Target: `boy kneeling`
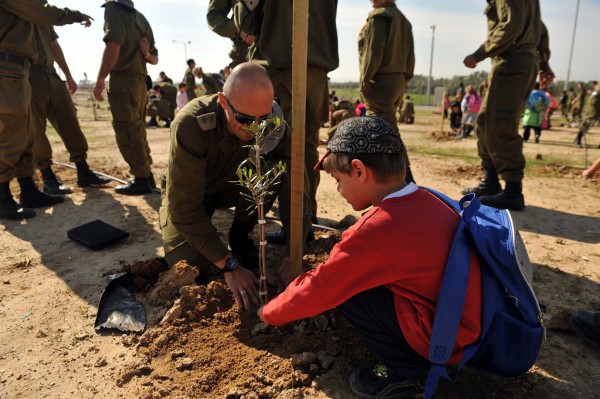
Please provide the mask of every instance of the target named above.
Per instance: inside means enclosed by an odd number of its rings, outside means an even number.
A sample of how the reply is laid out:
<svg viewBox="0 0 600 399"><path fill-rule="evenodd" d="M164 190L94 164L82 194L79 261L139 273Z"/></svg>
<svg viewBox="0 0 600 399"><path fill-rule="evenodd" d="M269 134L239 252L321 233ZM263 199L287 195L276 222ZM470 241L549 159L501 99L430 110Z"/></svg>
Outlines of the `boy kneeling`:
<svg viewBox="0 0 600 399"><path fill-rule="evenodd" d="M324 170L337 180L338 191L358 212L372 206L353 226L343 233L341 242L334 247L327 262L295 279L284 292L258 310L258 317L266 323L279 326L295 320L314 316L337 306L359 334L368 350L382 362L378 365L355 370L350 377L350 385L354 393L361 397L409 398L423 396L424 382L430 367L428 359L430 338L435 311L447 259L459 222L457 213L432 194L404 180L406 171L402 155L404 147L398 135L388 123L377 117L355 117L343 121L327 146L327 152L314 169ZM481 283L478 257L472 252L467 297L450 364L459 363L465 346L477 342L481 327Z"/></svg>

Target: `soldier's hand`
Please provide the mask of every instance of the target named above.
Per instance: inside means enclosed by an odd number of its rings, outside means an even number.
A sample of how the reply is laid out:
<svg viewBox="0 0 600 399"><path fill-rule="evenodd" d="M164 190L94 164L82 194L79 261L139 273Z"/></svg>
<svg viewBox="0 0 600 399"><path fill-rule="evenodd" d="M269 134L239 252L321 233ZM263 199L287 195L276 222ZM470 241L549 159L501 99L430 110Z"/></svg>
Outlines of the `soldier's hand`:
<svg viewBox="0 0 600 399"><path fill-rule="evenodd" d="M478 62L472 54L466 56L463 62L465 66L472 69L475 68Z"/></svg>
<svg viewBox="0 0 600 399"><path fill-rule="evenodd" d="M97 101L103 101L104 99L103 95L102 94L105 88L105 83L102 79L102 81L98 80L95 84L93 89L93 93L94 97Z"/></svg>
<svg viewBox="0 0 600 399"><path fill-rule="evenodd" d="M147 37L143 37L138 43L138 47L140 51L144 56L146 58L148 58L150 55L150 46Z"/></svg>
<svg viewBox="0 0 600 399"><path fill-rule="evenodd" d="M540 71L539 76L540 87L543 89L544 88L545 88L552 83L555 77L554 73L549 67L548 69L544 71Z"/></svg>
<svg viewBox="0 0 600 399"><path fill-rule="evenodd" d="M67 82L68 90L70 94L74 94L78 89L78 85L77 84L71 76L67 77Z"/></svg>
<svg viewBox="0 0 600 399"><path fill-rule="evenodd" d="M82 21L82 25L83 25L87 28L91 26L92 23L90 22L94 20L93 18L85 14L83 14L84 18L84 21Z"/></svg>
<svg viewBox="0 0 600 399"><path fill-rule="evenodd" d="M235 270L224 274L226 283L231 291L240 310L249 310L253 304L258 307L260 303L258 291L258 279L251 271L241 266L240 266Z"/></svg>

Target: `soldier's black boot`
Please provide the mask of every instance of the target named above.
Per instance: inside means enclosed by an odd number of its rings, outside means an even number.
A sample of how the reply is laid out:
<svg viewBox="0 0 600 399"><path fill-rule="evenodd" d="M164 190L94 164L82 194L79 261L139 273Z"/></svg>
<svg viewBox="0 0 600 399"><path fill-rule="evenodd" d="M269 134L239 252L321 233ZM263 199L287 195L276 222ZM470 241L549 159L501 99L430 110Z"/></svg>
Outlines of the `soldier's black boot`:
<svg viewBox="0 0 600 399"><path fill-rule="evenodd" d="M26 178L19 178L18 181L21 189L20 196L20 204L25 208L36 208L50 206L63 202L65 199L63 196L46 194L38 189L31 177Z"/></svg>
<svg viewBox="0 0 600 399"><path fill-rule="evenodd" d="M484 174L478 185L474 187L464 189L460 192L464 195L468 194L473 193L478 197L485 196L491 196L500 193L502 189L499 180L497 172L495 168L484 168Z"/></svg>
<svg viewBox="0 0 600 399"><path fill-rule="evenodd" d="M111 181L110 179L102 176L98 175L92 171L85 160L76 163L77 173L77 185L80 187L99 186L107 184Z"/></svg>
<svg viewBox="0 0 600 399"><path fill-rule="evenodd" d="M115 187L115 192L119 194L126 195L134 196L148 194L153 192L151 185L150 179L148 178L135 177L130 180L124 185L120 185Z"/></svg>
<svg viewBox="0 0 600 399"><path fill-rule="evenodd" d="M259 252L254 243L248 236L255 226L252 224L240 222L235 218L229 232L229 248L232 253L240 258L243 265L246 268L255 270L259 268Z"/></svg>
<svg viewBox="0 0 600 399"><path fill-rule="evenodd" d="M32 209L24 208L15 202L10 189L9 182L5 182L0 184L0 219L15 220L29 219L35 216L36 212Z"/></svg>
<svg viewBox="0 0 600 399"><path fill-rule="evenodd" d="M581 148L582 146L583 131L579 131L573 143L575 147Z"/></svg>
<svg viewBox="0 0 600 399"><path fill-rule="evenodd" d="M61 180L55 175L51 167L47 167L49 168L40 169L42 176L42 181L43 185L42 192L53 195L60 195L72 193L72 188L68 186L63 184Z"/></svg>
<svg viewBox="0 0 600 399"><path fill-rule="evenodd" d="M500 209L506 209L518 211L525 209L524 197L522 193L522 182L507 182L503 191L495 195L489 196L483 196L479 197L480 202L485 205Z"/></svg>

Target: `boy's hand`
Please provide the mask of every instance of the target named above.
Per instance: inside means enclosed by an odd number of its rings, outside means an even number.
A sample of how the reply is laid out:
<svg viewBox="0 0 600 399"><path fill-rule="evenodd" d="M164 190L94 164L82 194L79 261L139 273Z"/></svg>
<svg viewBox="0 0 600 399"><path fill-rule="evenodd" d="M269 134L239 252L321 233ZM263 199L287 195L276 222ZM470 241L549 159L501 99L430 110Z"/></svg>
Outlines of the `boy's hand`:
<svg viewBox="0 0 600 399"><path fill-rule="evenodd" d="M265 321L263 314L263 307L261 306L257 311L257 315L261 322L268 324L270 324Z"/></svg>

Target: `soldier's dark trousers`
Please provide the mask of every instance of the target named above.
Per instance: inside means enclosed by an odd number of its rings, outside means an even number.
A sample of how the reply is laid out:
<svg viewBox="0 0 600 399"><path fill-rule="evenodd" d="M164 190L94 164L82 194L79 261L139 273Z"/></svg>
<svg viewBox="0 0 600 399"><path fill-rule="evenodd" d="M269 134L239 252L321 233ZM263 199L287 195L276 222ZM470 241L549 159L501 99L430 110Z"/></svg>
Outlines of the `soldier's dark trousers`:
<svg viewBox="0 0 600 399"><path fill-rule="evenodd" d="M52 166L52 148L46 133L46 118L51 123L62 140L70 156L70 161L75 163L85 161L87 157L88 144L80 126L72 99L64 83L58 76L53 68L42 68L34 65L31 72L31 83L33 92L32 101L32 122L31 129L34 138L33 151L33 158L35 166L39 169L44 169Z"/></svg>
<svg viewBox="0 0 600 399"><path fill-rule="evenodd" d="M29 130L30 118L31 90L29 79L29 69L17 64L5 61L0 61L0 179L0 183L9 182L12 178L31 177L33 173L32 153L33 137Z"/></svg>
<svg viewBox="0 0 600 399"><path fill-rule="evenodd" d="M367 110L367 115L374 115L386 120L400 135L396 116L396 112L403 100L405 89L405 80L404 75L397 73L392 74L379 74L374 76L375 84L360 91ZM412 182L412 172L410 172L410 163L405 145L405 150L403 154L404 159L407 169L407 176ZM411 122L405 120L406 124L414 122L414 117Z"/></svg>
<svg viewBox="0 0 600 399"><path fill-rule="evenodd" d="M484 169L496 168L500 176L507 182L521 182L524 176L525 158L522 151L523 142L518 130L520 116L537 76L537 68L536 61L533 55L525 54L510 54L494 58L488 80L489 87L485 94L477 120L476 133L478 140L478 151Z"/></svg>
<svg viewBox="0 0 600 399"><path fill-rule="evenodd" d="M132 73L119 74L111 73L108 96L111 112L113 119L112 123L116 136L116 140L120 151L124 159L129 165L131 174L136 177L148 178L151 173L150 166L152 162L145 127L145 107L147 95L145 76Z"/></svg>
<svg viewBox="0 0 600 399"><path fill-rule="evenodd" d="M327 70L309 65L307 69L307 83L305 129L305 164L309 182L310 216L316 218L317 211L316 192L321 179L318 171L313 170L319 159L318 147L319 143L319 131L321 124L328 119L328 103ZM292 127L292 69L267 68L274 87L275 95L279 100L286 121Z"/></svg>

